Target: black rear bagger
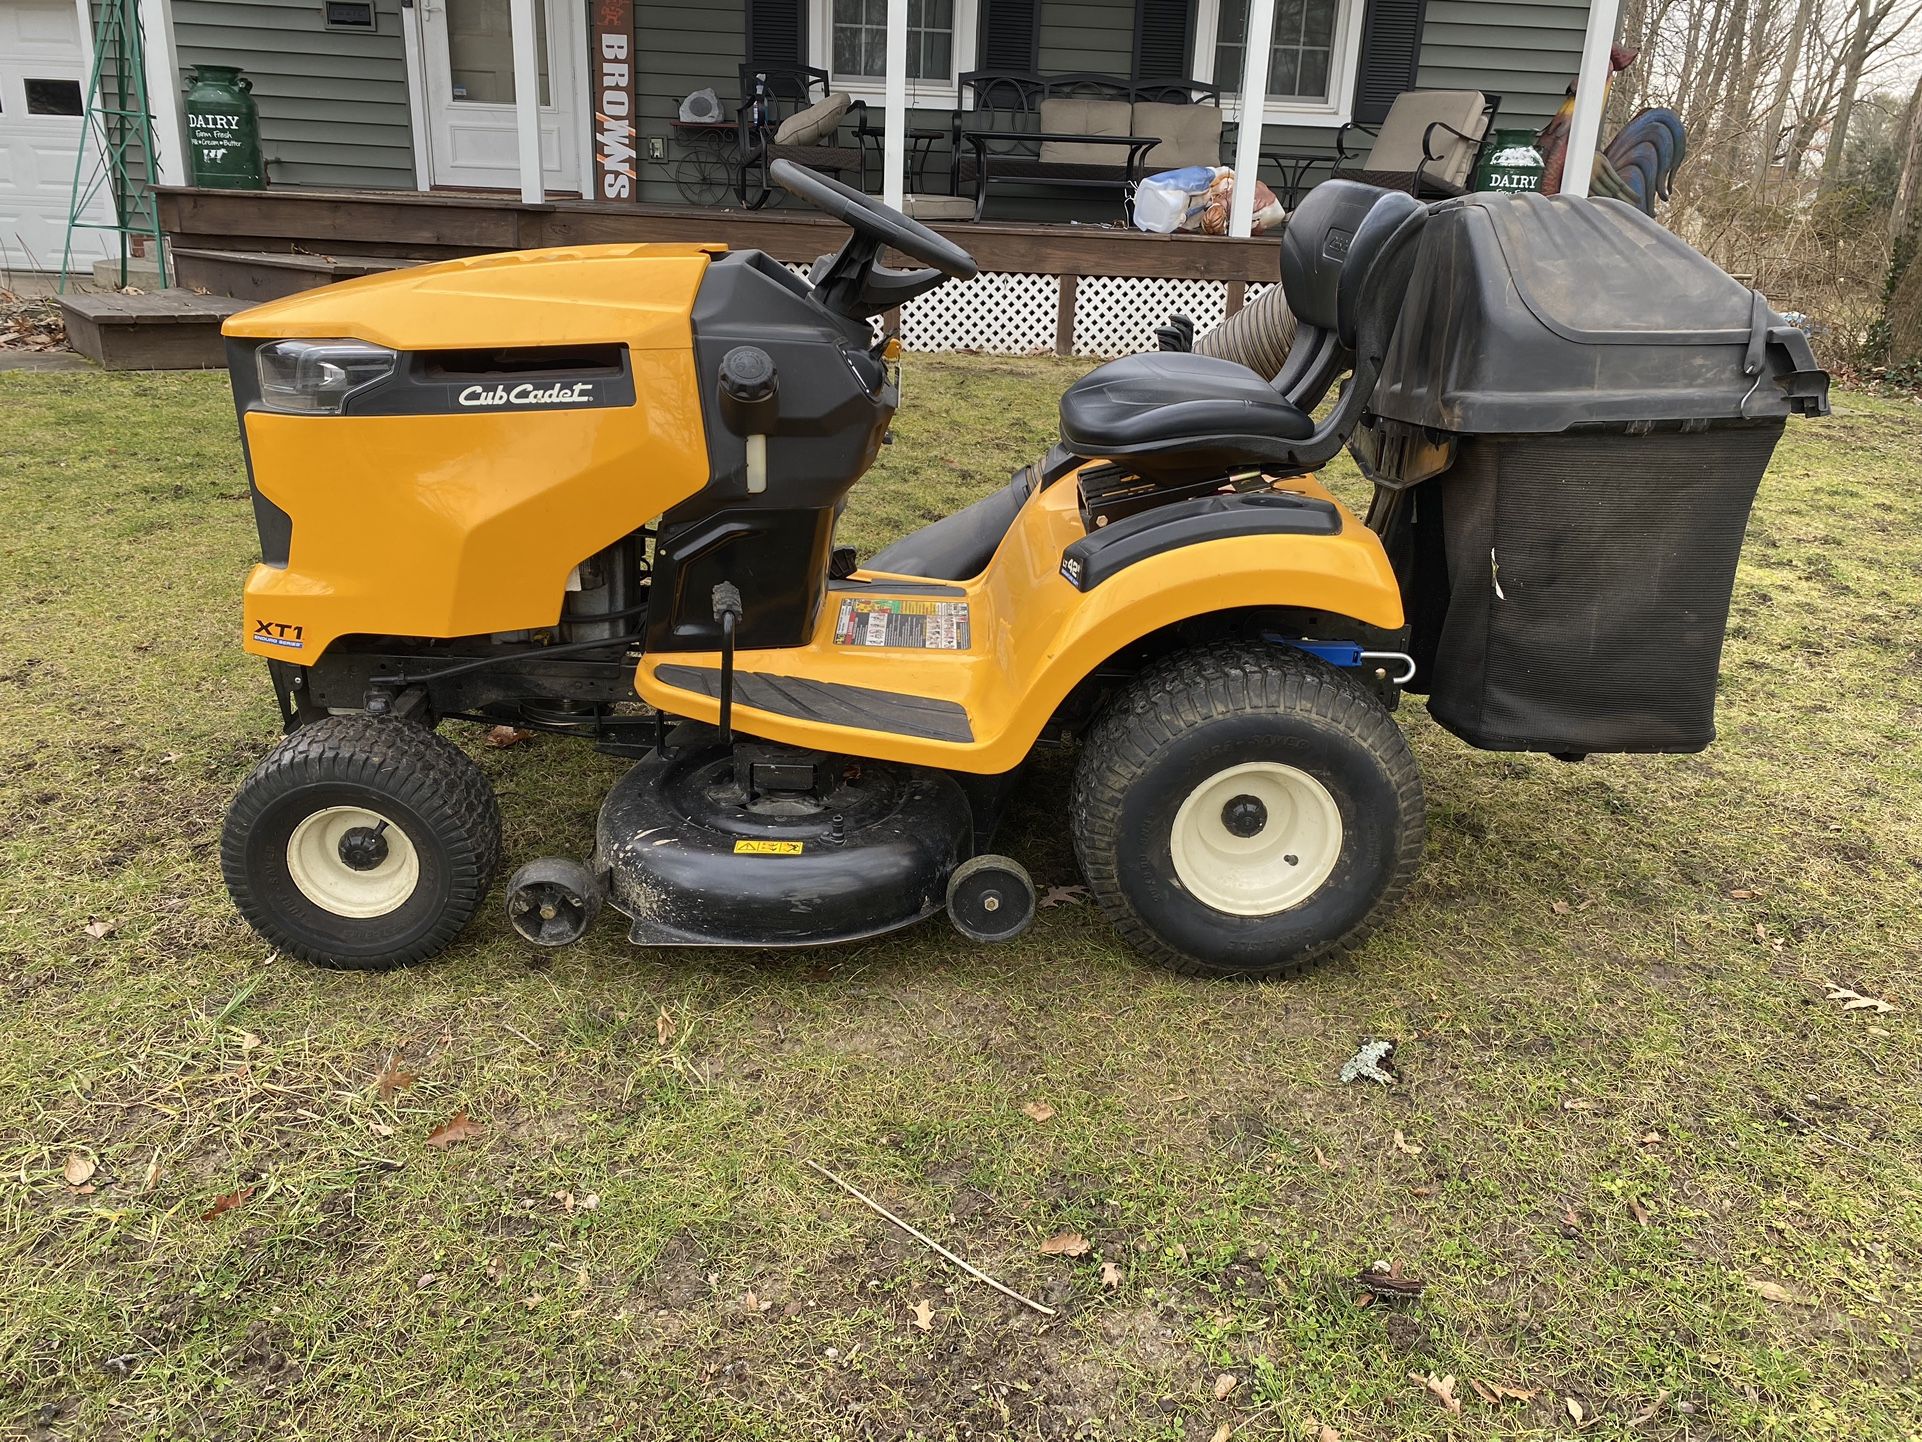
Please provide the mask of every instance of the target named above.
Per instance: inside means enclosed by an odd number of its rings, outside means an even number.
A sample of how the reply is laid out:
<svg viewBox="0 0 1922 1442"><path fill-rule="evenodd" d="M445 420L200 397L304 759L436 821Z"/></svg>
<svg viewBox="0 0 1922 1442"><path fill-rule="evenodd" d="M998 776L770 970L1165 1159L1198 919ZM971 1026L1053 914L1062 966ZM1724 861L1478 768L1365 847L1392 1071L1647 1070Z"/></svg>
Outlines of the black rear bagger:
<svg viewBox="0 0 1922 1442"><path fill-rule="evenodd" d="M1402 584L1418 671L1411 689L1428 691L1430 712L1449 730L1480 748L1558 753L1700 750L1714 738L1714 694L1734 572L1751 503L1787 415L1825 415L1828 383L1803 336L1750 290L1638 210L1609 200L1481 193L1436 207L1376 392L1352 448L1378 490L1369 522L1381 533Z"/></svg>

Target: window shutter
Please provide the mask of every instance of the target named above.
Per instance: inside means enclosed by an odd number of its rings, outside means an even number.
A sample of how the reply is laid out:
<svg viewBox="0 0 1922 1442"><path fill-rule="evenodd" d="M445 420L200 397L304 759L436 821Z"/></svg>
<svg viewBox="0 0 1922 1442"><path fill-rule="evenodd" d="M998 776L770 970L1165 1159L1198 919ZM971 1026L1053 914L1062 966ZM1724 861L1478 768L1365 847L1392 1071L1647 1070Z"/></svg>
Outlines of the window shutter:
<svg viewBox="0 0 1922 1442"><path fill-rule="evenodd" d="M808 63L805 30L806 0L747 0L747 59L752 64L795 65Z"/></svg>
<svg viewBox="0 0 1922 1442"><path fill-rule="evenodd" d="M1137 0L1135 17L1134 78L1149 80L1179 80L1192 78L1193 0Z"/></svg>
<svg viewBox="0 0 1922 1442"><path fill-rule="evenodd" d="M992 71L1034 73L1038 67L1038 52L1040 0L982 0L978 54L980 68Z"/></svg>
<svg viewBox="0 0 1922 1442"><path fill-rule="evenodd" d="M1352 119L1359 124L1374 125L1384 120L1397 95L1415 86L1418 72L1426 0L1369 0L1365 17Z"/></svg>

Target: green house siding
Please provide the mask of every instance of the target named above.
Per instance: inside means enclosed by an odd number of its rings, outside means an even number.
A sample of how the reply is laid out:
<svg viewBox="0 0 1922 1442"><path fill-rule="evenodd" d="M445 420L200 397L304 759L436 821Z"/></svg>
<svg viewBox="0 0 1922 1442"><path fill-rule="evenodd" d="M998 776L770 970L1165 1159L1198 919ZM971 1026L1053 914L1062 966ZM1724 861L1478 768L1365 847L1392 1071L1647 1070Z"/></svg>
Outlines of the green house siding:
<svg viewBox="0 0 1922 1442"><path fill-rule="evenodd" d="M1419 69L1420 86L1435 89L1474 89L1501 94L1503 101L1498 123L1505 127L1538 128L1554 114L1577 70L1589 11L1583 0L1428 0Z"/></svg>
<svg viewBox="0 0 1922 1442"><path fill-rule="evenodd" d="M1133 69L1134 0L1040 0L1038 69L1043 73L1088 72L1128 76Z"/></svg>
<svg viewBox="0 0 1922 1442"><path fill-rule="evenodd" d="M415 179L400 0L376 0L377 27L374 33L326 28L321 0L173 0L174 27L180 65L215 64L239 66L254 86L270 183L330 187L414 188Z"/></svg>
<svg viewBox="0 0 1922 1442"><path fill-rule="evenodd" d="M704 5L637 0L635 53L638 117L636 125L642 139L637 167L641 202L684 203L672 180L675 163L680 159L686 140L673 126L685 95L711 86L731 121L740 102L738 68L745 55L745 6L738 0ZM669 158L665 164L647 161L647 138L665 139Z"/></svg>

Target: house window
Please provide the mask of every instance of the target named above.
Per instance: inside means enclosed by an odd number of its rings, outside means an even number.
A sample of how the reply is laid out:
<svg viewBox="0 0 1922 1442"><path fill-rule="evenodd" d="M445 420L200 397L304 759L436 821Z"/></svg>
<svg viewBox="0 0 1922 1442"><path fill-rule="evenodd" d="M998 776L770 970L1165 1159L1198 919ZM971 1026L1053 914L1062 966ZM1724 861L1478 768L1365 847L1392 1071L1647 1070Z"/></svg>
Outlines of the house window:
<svg viewBox="0 0 1922 1442"><path fill-rule="evenodd" d="M1349 118L1358 58L1363 0L1276 0L1266 90L1266 120L1270 123L1339 124ZM1210 79L1228 97L1238 95L1244 62L1249 0L1199 0L1196 29L1195 66L1198 76Z"/></svg>
<svg viewBox="0 0 1922 1442"><path fill-rule="evenodd" d="M831 71L838 77L881 79L886 75L887 0L831 0L833 34ZM908 38L907 75L911 80L952 81L954 0L908 0Z"/></svg>
<svg viewBox="0 0 1922 1442"><path fill-rule="evenodd" d="M871 101L883 95L886 73L887 0L813 0L811 10L810 63L830 71L834 88ZM957 102L957 75L974 65L977 0L907 0L908 44L906 78L911 105L951 105Z"/></svg>

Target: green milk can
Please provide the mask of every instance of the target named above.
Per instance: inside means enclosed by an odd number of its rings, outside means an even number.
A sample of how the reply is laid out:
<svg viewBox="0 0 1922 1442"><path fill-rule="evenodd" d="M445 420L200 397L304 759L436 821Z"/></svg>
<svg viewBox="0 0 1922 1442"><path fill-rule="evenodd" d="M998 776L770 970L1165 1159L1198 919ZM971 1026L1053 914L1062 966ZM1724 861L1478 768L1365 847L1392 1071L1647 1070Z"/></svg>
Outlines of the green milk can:
<svg viewBox="0 0 1922 1442"><path fill-rule="evenodd" d="M1509 129L1496 131L1484 151L1474 179L1474 189L1478 191L1540 191L1546 167L1544 157L1536 146L1536 133L1528 130Z"/></svg>
<svg viewBox="0 0 1922 1442"><path fill-rule="evenodd" d="M251 82L234 66L197 65L188 73L189 87L185 102L185 119L193 183L201 187L229 189L264 189L267 181L261 147L258 108L251 94Z"/></svg>

